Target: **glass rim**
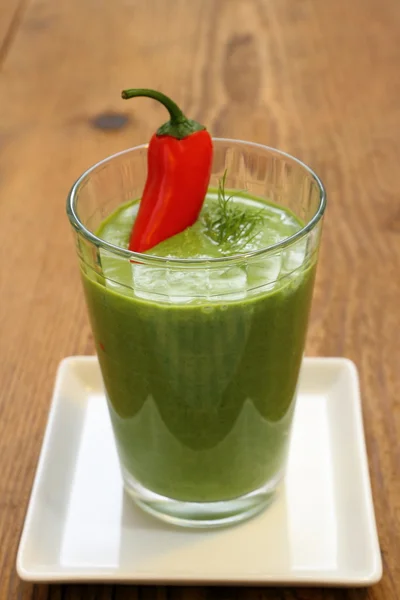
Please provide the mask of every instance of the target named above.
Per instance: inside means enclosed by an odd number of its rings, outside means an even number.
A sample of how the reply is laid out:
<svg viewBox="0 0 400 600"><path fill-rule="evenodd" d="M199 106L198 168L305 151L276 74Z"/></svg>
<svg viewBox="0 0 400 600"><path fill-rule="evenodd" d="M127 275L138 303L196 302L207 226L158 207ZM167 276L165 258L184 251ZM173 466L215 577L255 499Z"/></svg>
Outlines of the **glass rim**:
<svg viewBox="0 0 400 600"><path fill-rule="evenodd" d="M248 260L268 255L292 245L307 235L320 221L326 208L327 196L325 188L320 178L308 165L288 153L273 147L253 142L236 139L212 137L213 142L221 142L233 144L243 144L272 153L292 161L306 171L312 178L317 185L319 192L319 204L315 213L308 223L303 226L299 231L281 241L266 247L244 253L240 253L224 257L212 258L186 258L160 257L154 255L136 252L115 245L97 236L87 228L83 224L79 218L75 207L80 186L90 174L100 167L110 162L114 159L134 151L148 148L148 143L128 148L108 156L94 164L82 173L72 186L67 197L67 214L72 227L85 238L97 247L108 251L113 254L126 258L133 262L156 265L196 266L230 264Z"/></svg>

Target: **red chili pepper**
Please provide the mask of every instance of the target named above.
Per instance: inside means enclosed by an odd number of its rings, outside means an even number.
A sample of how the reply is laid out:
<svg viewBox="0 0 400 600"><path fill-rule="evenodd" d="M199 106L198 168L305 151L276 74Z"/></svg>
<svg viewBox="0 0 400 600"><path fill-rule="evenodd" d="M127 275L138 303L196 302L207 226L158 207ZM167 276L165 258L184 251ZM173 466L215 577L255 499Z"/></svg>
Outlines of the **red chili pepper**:
<svg viewBox="0 0 400 600"><path fill-rule="evenodd" d="M212 158L212 140L205 127L195 121L186 118L177 105L162 93L148 89L130 89L122 92L122 98L126 99L143 96L152 98L162 103L170 113L170 120L161 126L151 138L148 149L148 175L129 243L129 251L143 252L150 249L166 239L183 231L197 220L206 194L210 178Z"/></svg>

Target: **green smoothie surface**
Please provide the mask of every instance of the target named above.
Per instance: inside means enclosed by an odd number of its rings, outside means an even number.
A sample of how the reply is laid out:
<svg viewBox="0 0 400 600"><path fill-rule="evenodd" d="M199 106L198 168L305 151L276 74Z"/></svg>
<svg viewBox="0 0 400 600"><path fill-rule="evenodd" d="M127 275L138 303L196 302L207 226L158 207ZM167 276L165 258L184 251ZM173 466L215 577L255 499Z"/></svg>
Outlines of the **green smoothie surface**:
<svg viewBox="0 0 400 600"><path fill-rule="evenodd" d="M195 224L182 232L164 241L146 252L146 254L162 257L189 259L195 259L220 258L259 250L280 242L294 234L301 229L302 224L291 212L271 203L267 203L245 195L233 195L228 202L228 208L232 226L222 244L218 242L217 236L210 225L218 219L220 206L217 191L210 190L206 197L201 214ZM138 210L139 201L135 200L123 205L102 223L96 234L106 241L122 248L127 248L131 229ZM250 220L251 230L247 225Z"/></svg>

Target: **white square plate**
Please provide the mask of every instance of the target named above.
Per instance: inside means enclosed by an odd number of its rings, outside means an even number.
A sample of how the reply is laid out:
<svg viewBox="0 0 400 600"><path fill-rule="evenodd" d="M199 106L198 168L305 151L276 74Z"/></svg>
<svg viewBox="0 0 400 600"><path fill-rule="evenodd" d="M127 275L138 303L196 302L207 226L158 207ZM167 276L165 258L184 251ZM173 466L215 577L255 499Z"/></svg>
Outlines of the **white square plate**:
<svg viewBox="0 0 400 600"><path fill-rule="evenodd" d="M286 480L275 501L263 514L235 527L217 530L187 530L167 525L142 512L124 493L98 364L96 357L70 357L61 362L58 373L47 428L17 557L17 570L22 579L32 581L53 581L277 585L369 585L381 579L382 567L372 501L364 439L357 372L352 362L339 358L307 358L303 364Z"/></svg>

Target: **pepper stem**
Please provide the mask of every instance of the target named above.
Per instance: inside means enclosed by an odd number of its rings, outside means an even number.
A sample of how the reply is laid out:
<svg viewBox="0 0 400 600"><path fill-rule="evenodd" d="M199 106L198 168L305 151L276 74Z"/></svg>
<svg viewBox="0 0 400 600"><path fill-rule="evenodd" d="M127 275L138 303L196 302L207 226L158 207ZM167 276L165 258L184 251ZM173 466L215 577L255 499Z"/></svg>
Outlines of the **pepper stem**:
<svg viewBox="0 0 400 600"><path fill-rule="evenodd" d="M135 97L148 97L156 100L163 104L168 111L170 115L171 122L174 124L179 123L187 119L183 113L176 103L172 101L169 97L162 93L154 90L148 89L128 89L122 91L121 96L124 99L129 99Z"/></svg>
<svg viewBox="0 0 400 600"><path fill-rule="evenodd" d="M151 89L128 89L121 92L122 99L128 99L136 97L148 97L159 101L168 110L170 117L170 121L162 125L157 131L157 136L170 136L180 140L205 129L205 127L199 123L186 117L178 106L168 97L162 93Z"/></svg>

